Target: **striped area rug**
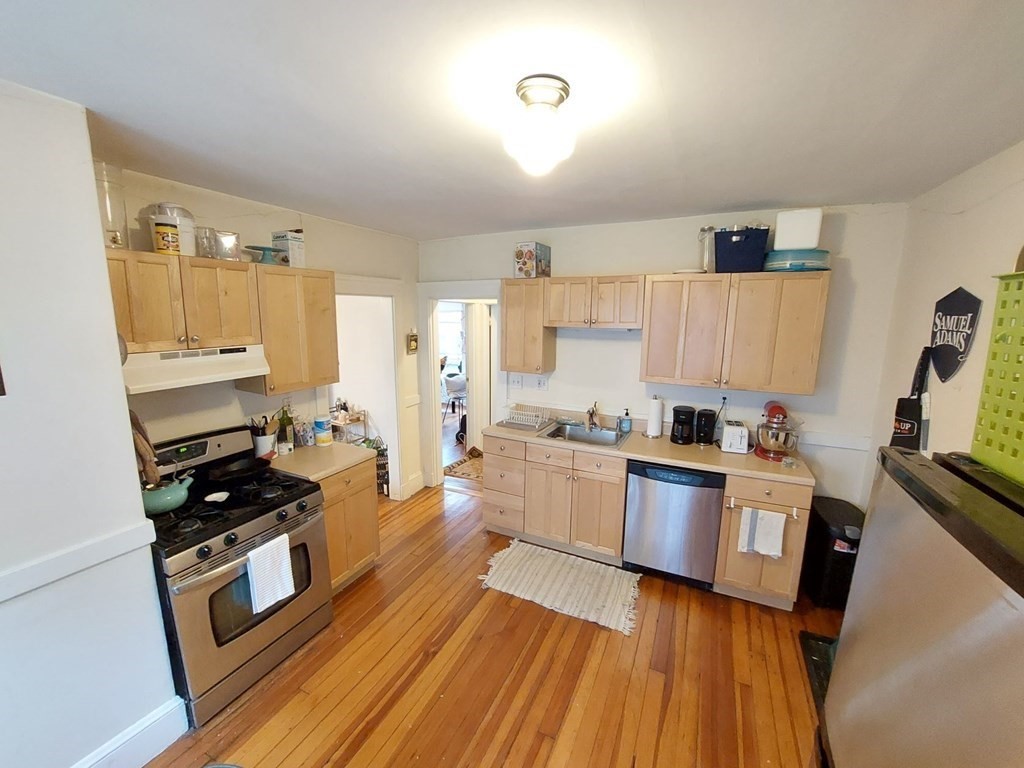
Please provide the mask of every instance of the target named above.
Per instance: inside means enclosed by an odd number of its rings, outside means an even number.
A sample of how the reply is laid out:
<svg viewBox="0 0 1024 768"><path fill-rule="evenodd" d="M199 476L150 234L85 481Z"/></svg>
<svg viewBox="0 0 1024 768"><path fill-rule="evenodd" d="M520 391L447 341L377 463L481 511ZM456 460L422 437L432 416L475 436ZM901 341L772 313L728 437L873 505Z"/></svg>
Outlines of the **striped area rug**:
<svg viewBox="0 0 1024 768"><path fill-rule="evenodd" d="M490 569L488 574L480 576L484 588L492 588L536 603L564 614L594 622L629 636L635 628L635 606L639 593L639 576L611 566L514 540L509 547L495 554L489 561Z"/></svg>

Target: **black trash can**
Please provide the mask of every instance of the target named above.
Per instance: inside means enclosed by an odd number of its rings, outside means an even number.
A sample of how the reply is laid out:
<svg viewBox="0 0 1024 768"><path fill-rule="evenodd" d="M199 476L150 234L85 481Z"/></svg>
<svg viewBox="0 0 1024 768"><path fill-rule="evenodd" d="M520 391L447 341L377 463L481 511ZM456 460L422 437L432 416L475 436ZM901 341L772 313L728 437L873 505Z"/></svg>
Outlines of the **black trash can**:
<svg viewBox="0 0 1024 768"><path fill-rule="evenodd" d="M848 501L829 497L813 496L801 577L801 588L817 606L844 610L848 596L865 516L862 510Z"/></svg>

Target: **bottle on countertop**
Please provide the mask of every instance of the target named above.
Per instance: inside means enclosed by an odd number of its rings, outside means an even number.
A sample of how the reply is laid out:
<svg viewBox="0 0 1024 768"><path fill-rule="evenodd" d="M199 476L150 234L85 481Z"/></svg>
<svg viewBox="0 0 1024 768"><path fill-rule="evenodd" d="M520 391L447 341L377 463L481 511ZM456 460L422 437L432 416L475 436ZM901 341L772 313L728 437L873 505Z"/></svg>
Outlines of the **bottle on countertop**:
<svg viewBox="0 0 1024 768"><path fill-rule="evenodd" d="M619 430L623 433L630 433L632 426L632 419L627 408L626 408L623 416L619 418Z"/></svg>
<svg viewBox="0 0 1024 768"><path fill-rule="evenodd" d="M286 405L281 408L278 417L279 422L278 435L278 452L281 454L290 453L294 448L294 442L295 438L294 429L294 421Z"/></svg>

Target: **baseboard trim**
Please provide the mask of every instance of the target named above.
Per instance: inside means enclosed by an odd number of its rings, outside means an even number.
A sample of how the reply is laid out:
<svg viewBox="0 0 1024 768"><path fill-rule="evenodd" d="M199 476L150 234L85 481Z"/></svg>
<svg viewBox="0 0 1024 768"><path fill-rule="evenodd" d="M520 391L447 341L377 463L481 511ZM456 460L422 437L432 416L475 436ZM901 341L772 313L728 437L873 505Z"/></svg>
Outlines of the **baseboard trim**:
<svg viewBox="0 0 1024 768"><path fill-rule="evenodd" d="M74 764L71 768L117 768L125 766L142 766L157 756L188 730L187 717L183 700L176 696Z"/></svg>
<svg viewBox="0 0 1024 768"><path fill-rule="evenodd" d="M410 477L401 487L401 500L406 500L425 487L423 473L419 471Z"/></svg>
<svg viewBox="0 0 1024 768"><path fill-rule="evenodd" d="M150 520L144 519L137 524L42 557L0 573L0 603L148 545L155 539L153 524Z"/></svg>

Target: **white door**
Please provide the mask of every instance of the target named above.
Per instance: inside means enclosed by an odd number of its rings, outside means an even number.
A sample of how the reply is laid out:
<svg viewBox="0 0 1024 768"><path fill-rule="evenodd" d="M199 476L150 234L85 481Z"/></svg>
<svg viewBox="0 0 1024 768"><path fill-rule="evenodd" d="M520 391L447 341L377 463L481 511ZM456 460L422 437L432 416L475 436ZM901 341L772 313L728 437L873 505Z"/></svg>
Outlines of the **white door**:
<svg viewBox="0 0 1024 768"><path fill-rule="evenodd" d="M467 436L466 447L482 447L482 429L491 424L491 315L489 305L482 303L471 303L466 305L465 325L466 329L467 423Z"/></svg>

